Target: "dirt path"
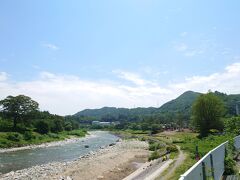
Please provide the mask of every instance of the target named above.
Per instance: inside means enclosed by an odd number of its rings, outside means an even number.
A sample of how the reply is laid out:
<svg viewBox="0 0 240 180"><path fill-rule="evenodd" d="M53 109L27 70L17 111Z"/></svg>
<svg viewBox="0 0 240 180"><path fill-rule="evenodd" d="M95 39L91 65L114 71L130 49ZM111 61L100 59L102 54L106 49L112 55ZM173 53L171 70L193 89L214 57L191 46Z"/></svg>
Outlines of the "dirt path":
<svg viewBox="0 0 240 180"><path fill-rule="evenodd" d="M180 148L178 145L177 147L179 151L179 154L173 165L174 166L170 166L167 172L167 174L165 174L165 175L161 177L160 175L157 179L158 180L169 180L167 179L171 180L170 179L172 175L176 169L178 167L183 163L186 157L186 156Z"/></svg>
<svg viewBox="0 0 240 180"><path fill-rule="evenodd" d="M162 158L161 158L148 162L144 164L134 172L122 180L153 180L157 178L163 171L165 171L172 162L172 160L169 160L162 162Z"/></svg>

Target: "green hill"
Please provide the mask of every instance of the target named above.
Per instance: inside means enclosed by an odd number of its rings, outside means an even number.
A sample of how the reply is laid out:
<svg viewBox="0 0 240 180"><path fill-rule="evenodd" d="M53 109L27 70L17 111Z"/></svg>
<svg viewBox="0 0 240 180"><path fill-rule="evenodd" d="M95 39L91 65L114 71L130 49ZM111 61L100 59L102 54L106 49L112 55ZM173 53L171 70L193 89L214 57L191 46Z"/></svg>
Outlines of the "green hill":
<svg viewBox="0 0 240 180"><path fill-rule="evenodd" d="M191 91L187 91L175 99L168 102L164 104L160 107L158 112L161 113L176 113L180 112L186 116L190 116L189 115L191 111L191 108L193 103L201 93Z"/></svg>
<svg viewBox="0 0 240 180"><path fill-rule="evenodd" d="M96 109L86 109L75 114L74 116L85 116L94 117L98 118L98 119L103 117L107 115L115 117L117 117L121 115L129 116L148 115L155 113L155 111L158 109L153 107L145 108L139 108L141 107L131 109L125 108L107 107L102 107L104 108Z"/></svg>
<svg viewBox="0 0 240 180"><path fill-rule="evenodd" d="M105 107L98 109L86 109L75 114L74 116L77 117L94 117L94 119L101 120L111 121L120 120L120 121L125 119L129 120L129 117L134 117L139 116L137 117L146 116L151 116L151 115L166 119L170 121L172 120L176 117L177 113L182 113L186 120L190 120L189 119L191 115L191 108L193 103L201 93L192 91L187 91L175 99L172 100L162 105L161 107L157 108L152 107L144 108L136 108L130 109L126 108L106 107ZM239 109L240 107L240 94L228 95L217 91L213 93L224 101L228 116L232 116L236 114L236 104L239 104Z"/></svg>

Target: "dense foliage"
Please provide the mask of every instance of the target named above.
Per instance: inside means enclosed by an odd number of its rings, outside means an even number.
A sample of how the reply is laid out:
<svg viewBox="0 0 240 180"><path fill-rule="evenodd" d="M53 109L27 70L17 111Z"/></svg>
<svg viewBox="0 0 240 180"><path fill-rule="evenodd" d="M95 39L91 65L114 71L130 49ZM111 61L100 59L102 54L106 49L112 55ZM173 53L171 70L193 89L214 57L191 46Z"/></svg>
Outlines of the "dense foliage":
<svg viewBox="0 0 240 180"><path fill-rule="evenodd" d="M196 129L198 129L201 137L206 137L210 131L211 129L222 130L223 128L223 123L221 118L222 118L225 112L224 105L221 99L219 98L211 92L208 93L203 95L199 96L193 106L193 123Z"/></svg>
<svg viewBox="0 0 240 180"><path fill-rule="evenodd" d="M17 125L20 121L26 122L32 114L33 115L38 109L38 103L30 98L30 97L22 95L19 95L15 97L13 96L9 96L3 100L0 101L1 111L4 116L13 120L13 128L16 129Z"/></svg>
<svg viewBox="0 0 240 180"><path fill-rule="evenodd" d="M79 135L83 136L86 132L82 130L75 130L79 128L79 123L73 119L68 119L64 117L57 115L51 114L46 111L38 111L38 103L29 97L23 95L15 96L9 96L3 100L0 101L0 147L5 147L20 146L26 144L46 142L54 140L65 139L63 138L72 135L78 136Z"/></svg>
<svg viewBox="0 0 240 180"><path fill-rule="evenodd" d="M225 132L234 134L235 135L240 135L240 116L236 117L233 117L225 119L224 124L224 126Z"/></svg>

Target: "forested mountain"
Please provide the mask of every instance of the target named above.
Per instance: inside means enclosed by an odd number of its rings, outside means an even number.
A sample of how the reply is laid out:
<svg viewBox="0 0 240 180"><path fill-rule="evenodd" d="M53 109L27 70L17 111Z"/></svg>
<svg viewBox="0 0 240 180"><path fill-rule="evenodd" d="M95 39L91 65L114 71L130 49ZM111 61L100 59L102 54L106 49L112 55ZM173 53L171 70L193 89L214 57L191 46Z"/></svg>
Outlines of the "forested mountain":
<svg viewBox="0 0 240 180"><path fill-rule="evenodd" d="M240 112L240 94L233 94L229 95L216 91L215 90L215 95L216 95L222 99L225 105L227 112L226 112L228 116L236 115L236 108L237 104Z"/></svg>
<svg viewBox="0 0 240 180"><path fill-rule="evenodd" d="M168 102L164 104L158 109L158 113L165 114L169 114L176 115L176 113L181 113L184 117L189 118L189 117L191 113L191 108L193 103L201 93L191 91L187 91L175 99Z"/></svg>
<svg viewBox="0 0 240 180"><path fill-rule="evenodd" d="M135 108L131 109L125 108L105 107L98 109L87 109L79 112L74 115L76 117L81 117L85 119L89 119L86 117L91 117L92 120L113 121L129 120L129 118L135 120L141 119L140 117L152 116L162 120L166 122L167 121L174 121L179 113L183 116L185 120L189 120L191 115L191 110L193 102L197 99L197 97L202 94L197 92L191 91L187 91L175 99L168 102L164 104L158 108L151 107L147 108ZM236 105L239 104L240 109L240 94L229 95L215 91L214 94L222 99L225 105L227 111L225 115L231 116L236 114Z"/></svg>
<svg viewBox="0 0 240 180"><path fill-rule="evenodd" d="M146 108L139 108L141 107L131 109L125 108L107 107L102 107L104 108L96 109L86 109L75 114L75 116L88 116L95 117L99 118L104 116L109 115L116 117L120 115L124 115L128 116L133 115L148 115L152 114L156 112L157 108L152 107Z"/></svg>

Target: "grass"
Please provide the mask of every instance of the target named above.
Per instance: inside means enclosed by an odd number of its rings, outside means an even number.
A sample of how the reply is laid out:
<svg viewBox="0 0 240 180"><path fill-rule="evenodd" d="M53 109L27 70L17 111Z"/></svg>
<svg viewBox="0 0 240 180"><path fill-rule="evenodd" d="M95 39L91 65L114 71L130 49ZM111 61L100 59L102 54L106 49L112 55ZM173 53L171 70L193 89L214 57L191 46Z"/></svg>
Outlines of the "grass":
<svg viewBox="0 0 240 180"><path fill-rule="evenodd" d="M161 156L159 152L157 151L153 151L150 155L148 159L149 161L160 158Z"/></svg>
<svg viewBox="0 0 240 180"><path fill-rule="evenodd" d="M195 157L196 145L198 146L198 151L200 155L200 157L202 157L211 150L213 149L222 143L232 138L232 136L227 134L223 135L210 135L207 137L202 139L198 138L198 133L188 132L176 132L168 131L160 133L157 134L153 136L149 136L148 132L133 131L132 130L128 131L123 131L118 132L126 137L139 138L137 139L153 142L151 146L151 142L150 144L150 149L153 150L150 159L158 157L159 154L156 152L158 148L158 143L160 142L162 144L166 144L165 148L172 145L176 145L180 146L181 150L183 150L186 155L186 158L183 164L182 164L178 167L176 169L170 178L172 180L177 179L175 180L179 179L180 175L187 171L192 165L196 163ZM178 152L171 152L170 157L170 159L174 159L178 156Z"/></svg>
<svg viewBox="0 0 240 180"><path fill-rule="evenodd" d="M188 155L187 155L185 160L183 161L185 162L178 167L176 169L172 175L172 176L169 177L169 179L174 180L178 180L180 176L181 175L185 173L183 172L186 172L196 161L193 159Z"/></svg>
<svg viewBox="0 0 240 180"><path fill-rule="evenodd" d="M179 152L178 151L176 152L171 152L169 158L170 159L174 159L178 156Z"/></svg>
<svg viewBox="0 0 240 180"><path fill-rule="evenodd" d="M43 135L36 132L31 132L31 133L30 137L26 136L26 134L17 133L13 132L0 132L0 148L20 147L23 146L34 144L39 144L49 142L57 141L72 137L72 136L81 137L85 136L87 132L84 130L79 129L79 130L68 131L64 131L59 133L51 133L45 134Z"/></svg>
<svg viewBox="0 0 240 180"><path fill-rule="evenodd" d="M197 136L199 135L196 133L186 132L182 132L168 133L164 132L157 135L156 138L161 140L167 143L168 144L175 144L181 147L181 151L182 149L186 155L186 158L183 164L182 164L178 167L176 169L170 178L168 178L172 180L179 179L180 175L187 171L192 165L196 163L195 157L196 145L198 146L198 151L200 155L200 157L202 157L211 150L213 149L222 143L232 138L232 136L228 135L217 135L219 136L213 135L209 135L208 137L200 139ZM176 157L177 154L171 153L170 157L171 159L175 157Z"/></svg>

